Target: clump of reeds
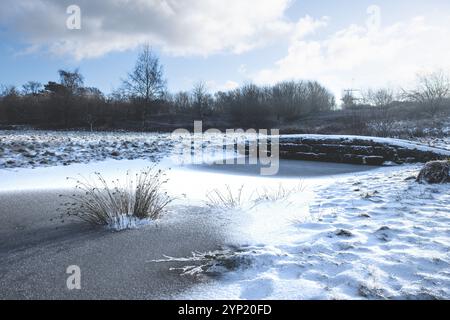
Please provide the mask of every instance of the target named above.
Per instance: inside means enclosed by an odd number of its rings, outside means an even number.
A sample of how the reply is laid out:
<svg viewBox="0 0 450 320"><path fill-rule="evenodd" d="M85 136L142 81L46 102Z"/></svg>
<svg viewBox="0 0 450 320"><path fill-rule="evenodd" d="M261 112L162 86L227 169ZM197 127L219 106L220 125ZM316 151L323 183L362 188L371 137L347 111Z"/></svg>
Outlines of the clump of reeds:
<svg viewBox="0 0 450 320"><path fill-rule="evenodd" d="M117 229L122 229L134 227L142 221L155 220L159 218L166 208L173 200L164 190L163 186L167 181L164 172L151 167L133 175L127 171L125 182L121 183L119 179L113 181L109 184L100 173L95 173L95 179L89 179L83 178L76 181L76 186L77 192L70 196L70 201L66 203L66 213L70 216L74 216L95 225L107 225Z"/></svg>
<svg viewBox="0 0 450 320"><path fill-rule="evenodd" d="M267 188L265 187L256 191L255 203L265 202L266 201L271 202L275 202L279 201L286 200L293 195L300 193L304 191L304 187L302 183L300 183L296 186L288 188L284 186L284 185L280 183L277 188Z"/></svg>
<svg viewBox="0 0 450 320"><path fill-rule="evenodd" d="M226 210L241 208L245 201L243 195L244 184L240 187L234 192L230 186L226 185L224 190L215 189L207 193L206 196L207 200L206 203L209 207L217 209L228 209Z"/></svg>
<svg viewBox="0 0 450 320"><path fill-rule="evenodd" d="M214 189L206 194L206 205L211 208L227 210L247 208L252 208L264 202L271 202L286 201L293 195L303 192L304 188L302 184L289 188L286 187L281 184L276 188L268 188L256 189L245 197L244 196L244 185L236 189L235 191L228 185L221 189Z"/></svg>

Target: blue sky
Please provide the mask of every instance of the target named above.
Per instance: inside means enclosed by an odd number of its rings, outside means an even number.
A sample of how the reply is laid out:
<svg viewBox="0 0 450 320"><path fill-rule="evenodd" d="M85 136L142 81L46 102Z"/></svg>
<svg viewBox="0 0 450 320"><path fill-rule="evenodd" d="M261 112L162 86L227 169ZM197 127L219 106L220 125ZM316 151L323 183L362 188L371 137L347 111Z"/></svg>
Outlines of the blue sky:
<svg viewBox="0 0 450 320"><path fill-rule="evenodd" d="M107 93L120 85L120 81L133 66L139 46L149 42L161 57L170 91L189 90L195 82L205 81L211 91L228 89L247 82L266 84L293 79L311 79L320 81L338 95L341 90L349 86L361 88L389 85L402 86L412 80L416 73L441 68L446 70L450 68L450 26L450 1L444 0L387 1L345 0L302 1L276 0L231 0L227 1L195 0L147 0L111 1L63 0L3 0L0 5L0 83L20 86L28 80L44 82L57 79L57 70L63 68L79 68L85 77L86 86L95 86ZM69 16L65 11L70 4L77 4L81 10L81 30L67 30L65 23ZM379 8L381 24L370 30L367 20L374 17L374 13L368 14L367 9L375 4Z"/></svg>

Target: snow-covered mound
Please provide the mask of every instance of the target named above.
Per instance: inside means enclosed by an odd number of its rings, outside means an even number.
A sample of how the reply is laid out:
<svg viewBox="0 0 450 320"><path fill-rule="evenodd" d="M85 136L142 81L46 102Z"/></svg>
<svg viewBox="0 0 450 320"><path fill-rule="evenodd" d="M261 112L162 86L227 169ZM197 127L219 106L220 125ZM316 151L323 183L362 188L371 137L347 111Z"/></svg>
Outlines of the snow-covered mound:
<svg viewBox="0 0 450 320"><path fill-rule="evenodd" d="M433 161L427 163L422 169L419 174L417 178L417 182L424 182L432 184L446 183L450 182L450 161Z"/></svg>

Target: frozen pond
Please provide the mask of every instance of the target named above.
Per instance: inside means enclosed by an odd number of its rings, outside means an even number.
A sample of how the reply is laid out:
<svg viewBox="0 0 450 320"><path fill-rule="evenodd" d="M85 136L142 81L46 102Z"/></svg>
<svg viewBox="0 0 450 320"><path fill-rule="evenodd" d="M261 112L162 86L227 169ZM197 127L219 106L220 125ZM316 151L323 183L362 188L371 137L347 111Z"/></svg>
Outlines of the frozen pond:
<svg viewBox="0 0 450 320"><path fill-rule="evenodd" d="M193 165L177 165L168 158L158 163L159 167L168 171L170 178L181 190L184 185L189 190L198 180L203 184L214 181L214 185L226 184L235 181L244 182L239 176L250 182L255 180L271 184L287 180L298 180L318 178L325 179L341 174L360 173L376 169L378 167L303 161L281 160L278 174L273 176L260 176L260 165L217 165L213 164ZM123 177L127 171L137 172L155 164L151 161L138 159L139 160L110 160L65 166L26 168L4 169L0 170L0 191L57 189L72 188L74 185L73 181L66 178L89 177L97 171L110 180ZM206 176L210 175L215 178L192 179L192 177Z"/></svg>
<svg viewBox="0 0 450 320"><path fill-rule="evenodd" d="M167 192L178 199L158 224L117 234L84 234L68 225L58 231L48 231L48 240L36 235L50 228L43 220L53 213L57 199L53 194L72 190L75 182L65 178L89 177L98 171L108 180L120 178L129 170L136 172L153 164L153 157L132 159L102 159L103 153L85 163L32 168L9 168L0 170L0 195L3 199L0 209L5 220L0 231L6 238L2 245L8 248L21 244L27 247L22 262L7 251L0 251L6 272L0 285L3 290L22 277L19 270L28 270L46 281L47 291L42 296L52 297L52 279L39 274L40 267L49 271L70 260L82 264L95 287L103 288L102 296L158 298L217 299L369 299L400 298L421 299L450 297L450 216L450 192L448 185L436 186L421 185L408 178L416 174L420 167L416 165L377 167L298 161L280 161L280 170L276 176L260 176L260 167L248 165L179 165L163 154L159 156L158 168L167 170ZM241 205L231 209L209 208L207 195L213 190L225 190L227 186L234 192L243 188ZM134 261L125 266L130 275L138 267L141 271L135 280L113 268L127 261ZM131 286L128 290L118 292L108 277ZM72 137L73 147L85 149L85 140ZM23 292L37 290L25 282ZM114 135L115 146L123 143L120 136ZM93 289L85 295L94 298L98 291ZM87 135L87 146L92 145L92 136ZM150 295L149 288L162 288ZM35 253L40 250L45 254L45 259ZM139 137L132 137L139 149ZM109 144L102 152L111 152ZM66 297L63 290L56 297ZM15 215L26 217L21 222ZM140 289L134 292L130 288L136 286ZM97 270L110 270L101 274Z"/></svg>

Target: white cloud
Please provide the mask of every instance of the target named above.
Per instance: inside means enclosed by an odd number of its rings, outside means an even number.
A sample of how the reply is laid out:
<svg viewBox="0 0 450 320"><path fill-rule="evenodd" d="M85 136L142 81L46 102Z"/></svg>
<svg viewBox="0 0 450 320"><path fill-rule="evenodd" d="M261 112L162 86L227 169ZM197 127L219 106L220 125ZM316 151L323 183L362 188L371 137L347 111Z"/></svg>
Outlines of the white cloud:
<svg viewBox="0 0 450 320"><path fill-rule="evenodd" d="M307 15L306 17L300 19L296 24L293 30L293 33L291 39L292 42L298 41L309 35L313 33L318 29L325 27L328 25L329 18L325 16L320 19L315 19Z"/></svg>
<svg viewBox="0 0 450 320"><path fill-rule="evenodd" d="M236 82L231 80L228 80L224 83L218 83L218 82L214 80L210 80L205 82L208 91L212 93L220 91L226 92L235 89L239 87L239 83Z"/></svg>
<svg viewBox="0 0 450 320"><path fill-rule="evenodd" d="M229 80L223 85L222 90L223 91L227 91L235 89L239 87L239 83L238 83L234 81Z"/></svg>
<svg viewBox="0 0 450 320"><path fill-rule="evenodd" d="M342 89L354 86L359 87L394 85L404 85L413 79L417 72L439 68L450 69L450 25L446 23L430 22L421 16L411 20L376 29L368 29L364 26L352 25L340 31L334 33L323 40L305 40L294 37L291 41L287 55L272 66L253 75L254 82L263 83L271 83L288 79L311 79L318 80L327 86L339 96ZM315 21L316 27L325 26L324 22ZM309 26L314 20L309 19Z"/></svg>
<svg viewBox="0 0 450 320"><path fill-rule="evenodd" d="M0 6L0 25L6 26L8 30L20 33L32 48L44 48L55 54L68 54L78 59L101 56L109 52L126 50L147 42L175 55L207 55L223 51L241 53L266 44L290 32L296 25L284 18L284 13L292 0L229 0L225 1L209 0L77 0L76 4L81 8L82 18L82 30L70 30L66 29L67 8L74 1L60 0L3 0Z"/></svg>

